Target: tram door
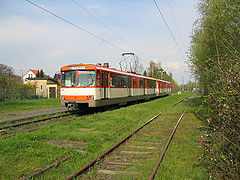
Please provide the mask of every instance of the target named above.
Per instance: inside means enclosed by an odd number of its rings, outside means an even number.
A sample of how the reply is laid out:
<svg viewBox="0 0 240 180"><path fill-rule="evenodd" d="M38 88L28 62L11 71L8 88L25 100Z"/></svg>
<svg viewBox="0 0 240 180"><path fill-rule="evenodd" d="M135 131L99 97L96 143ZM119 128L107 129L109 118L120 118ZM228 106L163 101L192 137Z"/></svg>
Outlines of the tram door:
<svg viewBox="0 0 240 180"><path fill-rule="evenodd" d="M156 94L158 97L159 93L159 83L160 82L156 81Z"/></svg>
<svg viewBox="0 0 240 180"><path fill-rule="evenodd" d="M108 93L109 95L108 91L109 87L108 89L108 77L109 73L108 72L104 72L103 70L102 75L102 83L103 93L103 97L104 99L108 98Z"/></svg>
<svg viewBox="0 0 240 180"><path fill-rule="evenodd" d="M143 94L145 95L146 94L145 90L146 86L146 82L144 78L143 80L143 88L144 90Z"/></svg>
<svg viewBox="0 0 240 180"><path fill-rule="evenodd" d="M128 86L129 96L132 96L133 87L132 89L133 86L132 85L132 77L128 76Z"/></svg>

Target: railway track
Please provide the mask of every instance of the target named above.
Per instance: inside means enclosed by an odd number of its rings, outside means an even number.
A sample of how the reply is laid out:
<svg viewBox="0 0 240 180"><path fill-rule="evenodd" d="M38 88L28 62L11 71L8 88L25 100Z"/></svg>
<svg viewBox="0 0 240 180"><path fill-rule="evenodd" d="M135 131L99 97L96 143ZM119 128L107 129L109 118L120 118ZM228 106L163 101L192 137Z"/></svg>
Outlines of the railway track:
<svg viewBox="0 0 240 180"><path fill-rule="evenodd" d="M48 116L48 114L46 114L44 118L43 116L37 116L34 118L27 118L15 121L13 121L5 122L10 125L0 126L1 137L3 138L7 138L15 135L20 133L29 132L38 129L39 127L54 123L68 120L70 120L66 118L72 116L76 113L75 112L69 113L70 112L65 112L62 114L58 115L57 113L49 117L45 117ZM21 123L15 123L18 122L21 121Z"/></svg>
<svg viewBox="0 0 240 180"><path fill-rule="evenodd" d="M15 122L20 122L27 119L34 119L34 118L43 116L47 114L52 116L59 113L63 113L67 110L61 107L57 107L59 108L53 108L41 109L27 110L20 112L12 112L8 114L1 114L0 117L0 125L5 124L10 121L14 123Z"/></svg>
<svg viewBox="0 0 240 180"><path fill-rule="evenodd" d="M99 108L91 109L84 111L70 111L60 112L61 113L59 116L59 112L55 113L32 117L22 118L21 119L5 121L4 124L8 124L10 125L0 126L0 134L2 138L7 138L20 133L29 132L38 129L39 127L59 122L68 121L73 119L74 115L81 116L83 116L91 114L98 112L102 112L108 110L112 110L117 108L119 107L111 106L112 107L108 107L101 109ZM17 122L21 122L22 123L17 123ZM2 121L1 124L3 125ZM46 116L51 116L49 117Z"/></svg>
<svg viewBox="0 0 240 180"><path fill-rule="evenodd" d="M116 144L84 166L66 178L68 180L78 177L81 179L112 179L139 178L143 172L148 172L149 169L145 171L145 168L149 168L149 165L156 161L155 166L151 165L150 166L153 169L151 173L149 173L149 179L153 179L156 172L161 162L175 132L183 116L191 102L190 101L179 118L179 114L173 114L174 119L171 123L171 127L175 126L173 131L167 130L163 132L159 132L159 127L164 125L163 121L158 121L158 117L164 113L161 112L152 118ZM170 107L173 107L180 103L184 103L184 100L181 100ZM176 119L178 120L176 124ZM168 137L168 136L169 134L172 134Z"/></svg>
<svg viewBox="0 0 240 180"><path fill-rule="evenodd" d="M11 121L12 124L13 122L13 124L5 126L0 127L0 131L1 130L12 128L26 125L39 122L44 121L46 121L52 119L59 118L67 116L71 115L70 114L65 112L66 114L59 115L55 116L55 115L50 117L37 119L38 120L27 121L29 120L34 119L40 117L38 116L29 118L25 118L24 120L24 118L20 120L16 120L19 121L26 121L26 122L19 123L15 124L16 121Z"/></svg>

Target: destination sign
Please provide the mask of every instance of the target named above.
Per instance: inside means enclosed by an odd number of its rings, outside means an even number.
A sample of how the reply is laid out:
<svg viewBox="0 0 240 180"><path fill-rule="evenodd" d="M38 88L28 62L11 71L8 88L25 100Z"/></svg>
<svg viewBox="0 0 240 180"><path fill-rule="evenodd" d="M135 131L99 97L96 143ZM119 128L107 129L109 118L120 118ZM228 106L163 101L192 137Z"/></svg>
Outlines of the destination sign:
<svg viewBox="0 0 240 180"><path fill-rule="evenodd" d="M69 66L68 69L70 70L81 69L85 69L85 66Z"/></svg>

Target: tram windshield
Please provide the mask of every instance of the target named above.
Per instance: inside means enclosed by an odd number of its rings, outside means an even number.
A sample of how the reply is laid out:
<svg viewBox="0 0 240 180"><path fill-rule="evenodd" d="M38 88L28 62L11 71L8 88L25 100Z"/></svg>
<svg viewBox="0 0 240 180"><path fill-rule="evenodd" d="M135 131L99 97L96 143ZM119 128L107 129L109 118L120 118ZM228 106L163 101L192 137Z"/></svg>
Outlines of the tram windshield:
<svg viewBox="0 0 240 180"><path fill-rule="evenodd" d="M62 87L74 87L75 85L75 81L76 77L75 79L76 75L76 71L63 71L62 74Z"/></svg>
<svg viewBox="0 0 240 180"><path fill-rule="evenodd" d="M78 71L77 72L77 86L80 87L85 87L94 86L95 84L95 71L93 70L80 70Z"/></svg>

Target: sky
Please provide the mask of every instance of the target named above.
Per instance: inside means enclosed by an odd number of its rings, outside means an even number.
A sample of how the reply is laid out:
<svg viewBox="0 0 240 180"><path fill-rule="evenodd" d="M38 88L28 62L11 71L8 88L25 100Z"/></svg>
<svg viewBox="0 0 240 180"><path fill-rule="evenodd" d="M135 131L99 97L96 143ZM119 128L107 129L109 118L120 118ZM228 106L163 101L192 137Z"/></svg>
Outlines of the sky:
<svg viewBox="0 0 240 180"><path fill-rule="evenodd" d="M42 10L34 6L25 0L0 0L0 63L13 67L17 75L21 75L25 73L30 69L42 69L48 75L53 76L64 65L79 63L94 64L108 62L112 68L119 69L119 63L122 59L122 53L127 52L134 52L139 58L144 67L148 67L150 61L160 62L165 70L172 73L175 80L180 84L183 79L185 84L190 78L187 63L187 52L190 45L193 22L197 19L197 14L196 10L197 0L156 0L159 7L168 25L182 52L182 55L166 26L155 5L153 0L63 0L31 0L31 1L53 13L78 26L77 28Z"/></svg>

